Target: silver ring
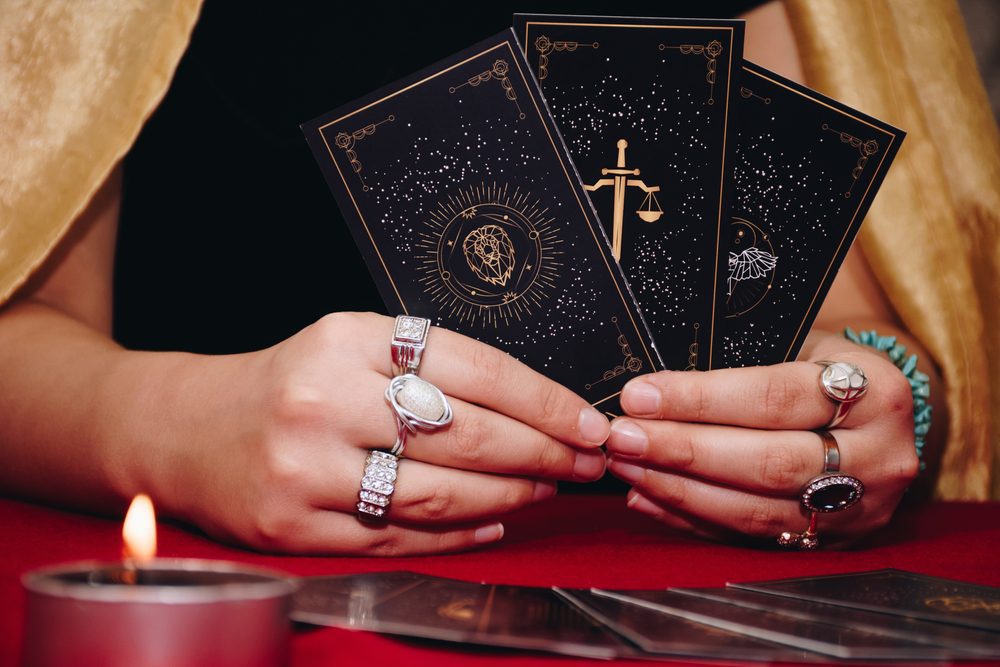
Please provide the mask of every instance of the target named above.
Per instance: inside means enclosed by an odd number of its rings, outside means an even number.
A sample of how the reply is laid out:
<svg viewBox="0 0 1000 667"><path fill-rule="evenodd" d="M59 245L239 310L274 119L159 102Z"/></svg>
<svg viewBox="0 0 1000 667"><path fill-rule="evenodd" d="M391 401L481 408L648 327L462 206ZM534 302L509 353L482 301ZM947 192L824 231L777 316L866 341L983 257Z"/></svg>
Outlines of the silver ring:
<svg viewBox="0 0 1000 667"><path fill-rule="evenodd" d="M388 510L395 487L399 460L394 454L377 450L371 450L365 460L364 474L361 481L357 506L358 518L363 521L371 521L383 519Z"/></svg>
<svg viewBox="0 0 1000 667"><path fill-rule="evenodd" d="M452 408L443 393L434 385L412 374L405 374L393 378L386 389L385 398L395 413L401 429L405 426L411 432L418 430L433 431L450 423L453 418Z"/></svg>
<svg viewBox="0 0 1000 667"><path fill-rule="evenodd" d="M860 501L865 491L864 484L857 478L840 472L840 456L839 447L833 434L827 431L817 431L824 444L824 469L823 473L809 481L800 492L800 502L808 512L829 513L845 510Z"/></svg>
<svg viewBox="0 0 1000 667"><path fill-rule="evenodd" d="M425 318L403 315L396 317L392 341L391 354L394 375L416 374L421 361L422 353L425 348L431 322Z"/></svg>
<svg viewBox="0 0 1000 667"><path fill-rule="evenodd" d="M854 403L861 399L867 393L869 382L862 369L855 365L847 362L822 361L815 362L824 368L820 377L820 383L822 391L827 398L834 402L835 407L834 414L824 428L831 429L843 422Z"/></svg>

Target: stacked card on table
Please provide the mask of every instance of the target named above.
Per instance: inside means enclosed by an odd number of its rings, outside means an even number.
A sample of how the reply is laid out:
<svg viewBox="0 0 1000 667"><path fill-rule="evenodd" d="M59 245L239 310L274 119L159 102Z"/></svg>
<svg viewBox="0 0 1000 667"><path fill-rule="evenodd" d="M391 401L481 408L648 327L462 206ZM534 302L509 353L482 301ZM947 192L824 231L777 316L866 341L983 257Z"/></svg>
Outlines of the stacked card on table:
<svg viewBox="0 0 1000 667"><path fill-rule="evenodd" d="M556 129L510 31L505 31L410 77L304 125L303 130L391 312L423 316L440 325L494 345L577 392L599 408L614 412L621 387L631 378L663 367L651 338Z"/></svg>
<svg viewBox="0 0 1000 667"><path fill-rule="evenodd" d="M729 231L728 213L734 145L730 111L735 95L733 73L742 61L744 22L735 20L692 20L515 14L515 30L581 177L646 318L666 366L675 369L710 367L716 312L716 267Z"/></svg>
<svg viewBox="0 0 1000 667"><path fill-rule="evenodd" d="M604 658L688 656L743 661L827 662L831 660L969 660L1000 657L1000 589L894 570L877 571L732 585L725 588L638 590L565 589L474 583L407 572L391 572L302 579L293 603L292 618L296 621L399 635Z"/></svg>

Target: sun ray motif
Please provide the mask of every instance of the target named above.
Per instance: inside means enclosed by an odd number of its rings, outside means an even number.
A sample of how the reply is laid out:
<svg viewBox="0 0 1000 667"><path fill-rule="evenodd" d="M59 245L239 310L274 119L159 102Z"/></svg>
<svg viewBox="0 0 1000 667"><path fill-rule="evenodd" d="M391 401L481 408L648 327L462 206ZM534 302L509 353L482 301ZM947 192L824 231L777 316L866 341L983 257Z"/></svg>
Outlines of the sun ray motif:
<svg viewBox="0 0 1000 667"><path fill-rule="evenodd" d="M493 182L471 185L450 194L433 210L427 212L424 229L417 233L419 283L440 312L463 323L479 323L483 326L505 326L544 307L544 303L555 290L560 268L556 219L548 214L549 208L526 192Z"/></svg>

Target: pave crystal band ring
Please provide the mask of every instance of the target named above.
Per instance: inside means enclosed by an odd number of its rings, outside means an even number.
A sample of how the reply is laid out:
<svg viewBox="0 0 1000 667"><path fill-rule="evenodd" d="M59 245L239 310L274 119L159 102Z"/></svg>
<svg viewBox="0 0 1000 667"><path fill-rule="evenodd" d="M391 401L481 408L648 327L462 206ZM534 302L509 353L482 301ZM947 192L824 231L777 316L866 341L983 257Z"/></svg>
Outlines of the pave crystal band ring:
<svg viewBox="0 0 1000 667"><path fill-rule="evenodd" d="M392 342L391 355L394 375L416 374L419 367L431 324L429 319L405 315L396 316Z"/></svg>
<svg viewBox="0 0 1000 667"><path fill-rule="evenodd" d="M374 521L383 519L388 510L395 487L399 462L398 457L390 453L377 450L371 450L366 458L364 472L361 482L357 506L358 518L364 521Z"/></svg>
<svg viewBox="0 0 1000 667"><path fill-rule="evenodd" d="M861 399L868 390L868 380L861 368L848 362L819 361L815 362L824 368L819 379L821 388L825 396L834 402L835 407L834 414L824 428L831 429L843 422L854 403Z"/></svg>
<svg viewBox="0 0 1000 667"><path fill-rule="evenodd" d="M778 545L806 550L816 549L819 545L817 526L818 515L822 514L842 511L856 504L863 497L865 489L863 483L857 478L840 472L840 453L838 444L832 433L825 431L816 431L822 441L824 449L824 472L810 480L800 491L800 504L809 516L809 524L806 530L800 533L785 531L777 537Z"/></svg>

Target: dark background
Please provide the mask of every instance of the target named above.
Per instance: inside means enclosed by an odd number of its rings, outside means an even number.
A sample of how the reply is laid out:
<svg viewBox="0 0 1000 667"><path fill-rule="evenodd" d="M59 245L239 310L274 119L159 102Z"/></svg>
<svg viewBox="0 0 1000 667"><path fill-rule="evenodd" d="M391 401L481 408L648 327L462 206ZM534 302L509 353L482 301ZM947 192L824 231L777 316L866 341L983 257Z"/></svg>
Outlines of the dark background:
<svg viewBox="0 0 1000 667"><path fill-rule="evenodd" d="M300 124L510 26L513 12L647 15L668 12L680 16L731 17L757 2L696 3L574 2L497 3L484 6L455 3L229 3L208 1L166 98L149 121L125 162L124 197L115 272L115 337L128 348L223 353L257 350L282 340L331 310L385 310L299 129ZM350 291L330 287L350 279Z"/></svg>

